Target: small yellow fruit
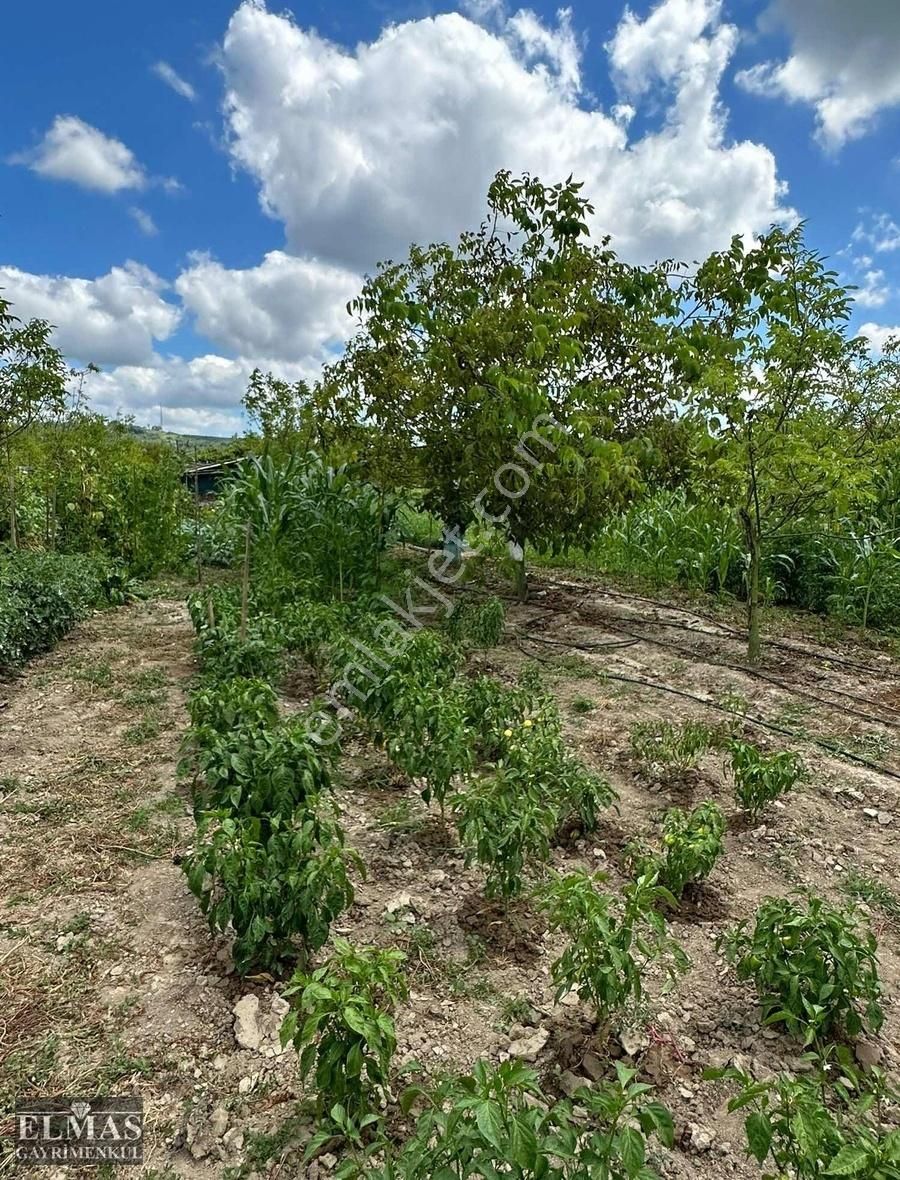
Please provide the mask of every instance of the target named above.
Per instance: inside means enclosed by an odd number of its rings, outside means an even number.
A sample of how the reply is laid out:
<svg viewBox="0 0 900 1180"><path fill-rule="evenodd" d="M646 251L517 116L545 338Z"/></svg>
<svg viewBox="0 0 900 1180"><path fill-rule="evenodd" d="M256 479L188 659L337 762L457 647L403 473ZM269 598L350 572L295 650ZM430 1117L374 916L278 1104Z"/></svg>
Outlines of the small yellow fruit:
<svg viewBox="0 0 900 1180"><path fill-rule="evenodd" d="M533 725L533 721L530 719L526 719L523 723L523 728L531 728Z"/></svg>
<svg viewBox="0 0 900 1180"><path fill-rule="evenodd" d="M509 737L511 737L513 732L511 729L506 729L504 732L504 736Z"/></svg>

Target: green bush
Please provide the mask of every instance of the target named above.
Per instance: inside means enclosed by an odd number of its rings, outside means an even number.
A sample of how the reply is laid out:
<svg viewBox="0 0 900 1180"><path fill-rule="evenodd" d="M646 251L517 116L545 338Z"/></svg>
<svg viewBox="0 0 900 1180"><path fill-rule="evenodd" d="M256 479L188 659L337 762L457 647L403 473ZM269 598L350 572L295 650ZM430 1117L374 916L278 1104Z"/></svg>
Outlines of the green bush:
<svg viewBox="0 0 900 1180"><path fill-rule="evenodd" d="M227 735L236 730L248 730L265 729L276 725L279 717L277 694L269 683L258 678L237 677L227 680L205 678L199 682L187 702L195 742L200 742L204 733Z"/></svg>
<svg viewBox="0 0 900 1180"><path fill-rule="evenodd" d="M866 1030L876 1034L883 1022L876 957L877 943L871 932L858 932L854 910L834 907L813 895L807 895L804 906L789 898L768 899L759 907L752 930L744 921L719 940L740 979L752 981L757 989L765 1024L783 1024L791 1034L810 1044L841 1033L853 1037Z"/></svg>
<svg viewBox="0 0 900 1180"><path fill-rule="evenodd" d="M86 555L67 555L19 551L0 558L0 668L14 667L33 655L50 648L78 621L107 600L112 569L106 560Z"/></svg>
<svg viewBox="0 0 900 1180"><path fill-rule="evenodd" d="M344 939L336 938L329 961L310 974L298 972L284 994L295 999L280 1032L283 1045L291 1041L300 1055L300 1071L303 1078L313 1073L318 1111L321 1115L340 1105L346 1118L357 1124L371 1109L379 1094L389 1091L391 1061L396 1048L395 1024L390 1014L395 1003L407 995L407 986L401 968L406 956L400 950L353 946ZM326 1140L332 1129L324 1128Z"/></svg>
<svg viewBox="0 0 900 1180"><path fill-rule="evenodd" d="M327 939L331 921L353 902L353 889L347 873L350 863L362 868L358 856L345 848L340 827L303 807L292 816L272 816L265 825L257 818L210 813L200 821L196 847L182 862L188 882L213 930L225 931L231 926L235 935L233 954L236 969L242 977L252 971L279 972L288 964L320 948Z"/></svg>

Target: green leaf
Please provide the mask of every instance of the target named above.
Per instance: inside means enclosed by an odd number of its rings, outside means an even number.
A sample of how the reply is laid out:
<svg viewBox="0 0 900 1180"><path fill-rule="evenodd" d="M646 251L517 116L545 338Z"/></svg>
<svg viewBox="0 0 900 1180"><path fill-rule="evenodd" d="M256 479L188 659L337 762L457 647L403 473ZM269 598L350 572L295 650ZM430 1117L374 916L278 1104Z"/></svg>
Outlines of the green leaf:
<svg viewBox="0 0 900 1180"><path fill-rule="evenodd" d="M759 1163L763 1164L769 1153L771 1146L773 1134L772 1126L769 1118L765 1113L756 1111L750 1114L745 1121L745 1127L749 1150Z"/></svg>
<svg viewBox="0 0 900 1180"><path fill-rule="evenodd" d="M857 1174L865 1168L870 1158L870 1154L866 1147L847 1143L839 1152L827 1170L825 1174L829 1176L851 1176Z"/></svg>

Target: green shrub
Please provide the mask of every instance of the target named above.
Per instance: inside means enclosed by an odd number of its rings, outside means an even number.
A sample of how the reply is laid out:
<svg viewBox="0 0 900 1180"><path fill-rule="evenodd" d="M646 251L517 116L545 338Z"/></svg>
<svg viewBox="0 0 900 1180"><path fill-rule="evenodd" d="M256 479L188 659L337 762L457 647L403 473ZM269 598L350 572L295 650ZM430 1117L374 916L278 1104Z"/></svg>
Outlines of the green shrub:
<svg viewBox="0 0 900 1180"><path fill-rule="evenodd" d="M782 751L766 756L754 745L734 739L729 743L730 761L735 783L736 796L742 808L755 820L767 805L788 792L805 777L805 770L799 755L790 751Z"/></svg>
<svg viewBox="0 0 900 1180"><path fill-rule="evenodd" d="M396 1155L390 1150L384 1167L366 1172L371 1180L415 1180L426 1177L467 1178L508 1176L518 1180L579 1180L590 1175L609 1180L655 1180L658 1174L647 1164L647 1141L654 1136L669 1148L674 1140L672 1118L664 1106L649 1099L650 1087L635 1081L635 1072L616 1062L616 1078L577 1092L577 1105L587 1112L587 1125L570 1101L550 1102L542 1093L536 1073L519 1062L509 1061L496 1066L479 1059L468 1076L444 1078L431 1092L415 1086L403 1094L400 1105L407 1113L416 1102L424 1102L425 1108L416 1120L414 1134Z"/></svg>
<svg viewBox="0 0 900 1180"><path fill-rule="evenodd" d="M293 1008L285 1017L280 1034L283 1045L291 1041L300 1055L300 1072L304 1079L312 1072L320 1116L339 1104L348 1119L358 1123L373 1107L379 1092L388 1093L391 1063L396 1047L396 1035L391 1010L408 992L401 966L406 957L400 950L353 946L344 939L335 938L331 958L311 974L297 973L284 994L293 998Z"/></svg>
<svg viewBox="0 0 900 1180"><path fill-rule="evenodd" d="M720 939L729 961L736 967L738 978L754 982L758 995L766 1024L782 1024L807 1045L841 1033L853 1037L865 1030L877 1033L883 1022L876 957L877 943L871 932L859 933L854 911L835 907L810 894L803 905L789 898L768 899L759 907L752 930L745 921Z"/></svg>
<svg viewBox="0 0 900 1180"><path fill-rule="evenodd" d="M505 618L505 611L502 601L494 595L479 603L466 598L456 604L448 620L448 632L454 640L469 648L488 649L497 646L502 638Z"/></svg>
<svg viewBox="0 0 900 1180"><path fill-rule="evenodd" d="M660 900L675 905L674 899L650 874L626 885L619 896L599 892L595 886L607 883L606 875L579 871L555 879L539 893L553 929L564 931L570 941L562 956L550 966L557 999L571 991L594 1006L599 1021L604 1025L640 1004L643 994L643 972L648 963L658 960L670 976L687 967L687 959L679 945L669 937L664 917L657 911Z"/></svg>
<svg viewBox="0 0 900 1180"><path fill-rule="evenodd" d="M552 794L557 803L561 819L576 818L583 832L589 833L597 830L600 811L607 808L617 800L618 796L605 777L585 767L573 757L561 752L554 780Z"/></svg>
<svg viewBox="0 0 900 1180"><path fill-rule="evenodd" d="M114 572L106 560L86 555L18 552L0 558L0 668L15 667L30 657L51 647L81 619L108 600L109 583Z"/></svg>
<svg viewBox="0 0 900 1180"><path fill-rule="evenodd" d="M708 877L724 849L723 838L726 826L725 819L719 807L711 801L705 801L688 814L676 807L668 811L663 822L663 854L646 853L638 847L632 854L633 862L639 873L655 872L659 881L676 899L680 899L687 885L699 882Z"/></svg>
<svg viewBox="0 0 900 1180"><path fill-rule="evenodd" d="M395 719L393 731L384 737L384 749L398 768L410 777L424 779L425 785L421 793L425 803L436 800L443 812L446 797L454 777L468 772L475 762L472 735L465 725L465 707L457 681L444 686L435 686L423 693L410 684L407 690L398 693L394 703L402 709Z"/></svg>
<svg viewBox="0 0 900 1180"><path fill-rule="evenodd" d="M235 935L233 953L235 968L241 976L259 970L278 973L288 964L320 948L327 939L331 921L353 902L353 889L348 876L348 865L362 866L357 855L344 847L340 827L302 807L292 817L274 816L264 826L258 818L209 813L199 824L196 848L182 862L188 882L213 930L225 932L231 926Z"/></svg>

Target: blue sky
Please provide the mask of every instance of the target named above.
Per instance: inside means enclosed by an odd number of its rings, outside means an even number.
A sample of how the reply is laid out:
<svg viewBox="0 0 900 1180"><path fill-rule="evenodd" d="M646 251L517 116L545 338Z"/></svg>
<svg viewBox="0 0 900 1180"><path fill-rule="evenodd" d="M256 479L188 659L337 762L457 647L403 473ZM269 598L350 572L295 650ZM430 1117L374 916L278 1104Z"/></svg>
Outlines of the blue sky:
<svg viewBox="0 0 900 1180"><path fill-rule="evenodd" d="M775 220L808 219L810 240L859 291L854 323L879 344L900 317L900 4L893 0L638 0L577 0L565 11L543 3L521 8L494 0L467 0L457 9L420 2L313 2L286 8L233 0L158 0L152 7L102 0L76 6L56 0L49 7L13 6L5 15L0 61L12 112L0 129L0 286L20 315L47 317L71 361L101 365L89 391L96 409L150 423L162 415L169 428L226 434L240 427L239 403L249 370L257 364L291 377L314 377L352 328L343 306L381 257L401 255L412 240L445 238L478 221L487 182L497 168L527 169L552 182L572 172L583 179L597 209L596 224L628 259L692 258L725 244L733 232L753 234Z"/></svg>

